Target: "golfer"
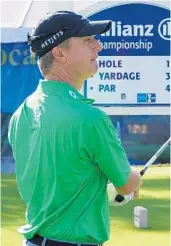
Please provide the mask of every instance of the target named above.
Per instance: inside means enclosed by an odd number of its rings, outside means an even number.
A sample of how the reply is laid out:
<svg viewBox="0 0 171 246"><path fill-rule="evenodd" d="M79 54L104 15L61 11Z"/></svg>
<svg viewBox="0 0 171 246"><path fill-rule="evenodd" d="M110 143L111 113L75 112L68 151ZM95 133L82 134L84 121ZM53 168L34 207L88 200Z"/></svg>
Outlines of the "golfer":
<svg viewBox="0 0 171 246"><path fill-rule="evenodd" d="M111 21L91 21L75 13L66 11L59 11L41 20L28 38L32 53L38 57L38 66L45 80L40 80L37 90L25 100L12 116L9 127L9 138L16 164L16 175L19 192L27 207L26 212L26 219L28 224L19 228L19 232L25 236L24 245L35 246L94 246L101 245L109 239L109 207L107 193L107 184L110 179L119 194L125 195L134 192L137 197L140 184L140 176L137 170L131 168L117 134L116 130L107 115L92 105L94 100L85 98L78 92L86 79L94 75L98 69L97 57L102 48L94 36L108 31L111 26Z"/></svg>

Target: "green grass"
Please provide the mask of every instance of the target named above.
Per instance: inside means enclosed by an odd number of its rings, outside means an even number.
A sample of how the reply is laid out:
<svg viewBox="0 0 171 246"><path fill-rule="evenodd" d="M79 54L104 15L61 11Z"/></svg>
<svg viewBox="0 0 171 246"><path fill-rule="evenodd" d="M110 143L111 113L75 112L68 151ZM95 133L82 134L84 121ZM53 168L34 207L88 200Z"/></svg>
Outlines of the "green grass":
<svg viewBox="0 0 171 246"><path fill-rule="evenodd" d="M154 167L149 169L147 173L143 178L143 185L140 194L140 198L131 202L123 207L110 207L111 217L111 233L110 240L104 246L153 246L151 245L160 246L170 246L170 175L170 165L166 166ZM24 214L25 212L25 207L19 196L16 186L15 175L2 174L2 231L1 229L2 236L2 246L20 246L22 242L22 236L17 233L17 228L21 225L25 224ZM148 209L148 228L144 229L136 228L133 223L133 211L135 206L142 206Z"/></svg>

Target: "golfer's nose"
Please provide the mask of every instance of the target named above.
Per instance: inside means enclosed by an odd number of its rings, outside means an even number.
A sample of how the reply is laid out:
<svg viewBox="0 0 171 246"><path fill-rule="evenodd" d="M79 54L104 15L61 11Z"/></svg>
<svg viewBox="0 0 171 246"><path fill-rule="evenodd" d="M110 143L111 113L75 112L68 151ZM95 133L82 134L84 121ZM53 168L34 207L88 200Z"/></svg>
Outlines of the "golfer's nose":
<svg viewBox="0 0 171 246"><path fill-rule="evenodd" d="M97 41L99 40L95 40L95 46L96 52L100 52L102 49L102 45Z"/></svg>

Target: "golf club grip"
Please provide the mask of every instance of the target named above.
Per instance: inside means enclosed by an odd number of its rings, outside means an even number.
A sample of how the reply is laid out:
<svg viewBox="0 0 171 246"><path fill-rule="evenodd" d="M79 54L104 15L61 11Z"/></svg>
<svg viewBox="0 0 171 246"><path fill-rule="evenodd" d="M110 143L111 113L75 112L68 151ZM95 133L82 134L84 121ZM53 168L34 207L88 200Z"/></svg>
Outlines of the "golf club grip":
<svg viewBox="0 0 171 246"><path fill-rule="evenodd" d="M124 200L124 196L123 196L119 194L117 194L115 198L115 201L120 203L121 202ZM146 170L147 169L143 169L140 171L140 175L143 176Z"/></svg>
<svg viewBox="0 0 171 246"><path fill-rule="evenodd" d="M146 170L147 169L143 169L140 171L140 175L143 176Z"/></svg>
<svg viewBox="0 0 171 246"><path fill-rule="evenodd" d="M123 196L119 194L118 193L115 197L115 201L119 203L123 201L124 200L124 196Z"/></svg>

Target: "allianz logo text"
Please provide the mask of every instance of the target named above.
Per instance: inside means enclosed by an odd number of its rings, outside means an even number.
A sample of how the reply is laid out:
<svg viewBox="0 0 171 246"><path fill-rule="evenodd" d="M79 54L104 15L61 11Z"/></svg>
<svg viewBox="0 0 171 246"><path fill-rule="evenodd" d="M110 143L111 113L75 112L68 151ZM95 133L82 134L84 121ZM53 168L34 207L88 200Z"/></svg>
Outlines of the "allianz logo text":
<svg viewBox="0 0 171 246"><path fill-rule="evenodd" d="M142 24L134 25L124 24L120 21L112 21L112 25L111 29L107 32L100 35L103 36L122 36L120 37L127 36L131 36L150 37L154 36L154 31L153 33L154 27L155 26L151 24L147 24L143 25ZM158 26L158 32L161 38L169 40L170 38L171 30L170 25L171 19L169 18L168 18L161 21Z"/></svg>
<svg viewBox="0 0 171 246"><path fill-rule="evenodd" d="M103 34L100 35L103 36L152 36L155 34L151 31L153 31L153 25L127 25L129 24L123 25L121 21L117 21L117 22L112 21L112 25L111 29L107 32Z"/></svg>

